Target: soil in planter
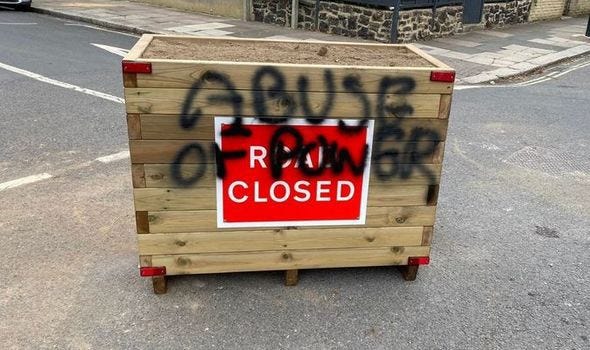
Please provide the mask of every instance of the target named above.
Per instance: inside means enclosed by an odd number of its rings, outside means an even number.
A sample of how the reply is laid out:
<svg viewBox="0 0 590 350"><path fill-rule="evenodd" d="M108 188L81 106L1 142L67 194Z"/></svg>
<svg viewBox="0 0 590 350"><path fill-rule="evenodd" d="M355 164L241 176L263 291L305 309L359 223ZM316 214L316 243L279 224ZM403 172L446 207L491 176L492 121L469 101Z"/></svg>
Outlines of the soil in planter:
<svg viewBox="0 0 590 350"><path fill-rule="evenodd" d="M196 39L154 38L143 54L142 58L161 59L176 59L210 61L254 62L273 63L368 66L409 67L432 67L432 64L415 53L403 47L396 46L348 45L337 45L325 43L314 43L304 42L300 43L280 42L216 40L206 39Z"/></svg>

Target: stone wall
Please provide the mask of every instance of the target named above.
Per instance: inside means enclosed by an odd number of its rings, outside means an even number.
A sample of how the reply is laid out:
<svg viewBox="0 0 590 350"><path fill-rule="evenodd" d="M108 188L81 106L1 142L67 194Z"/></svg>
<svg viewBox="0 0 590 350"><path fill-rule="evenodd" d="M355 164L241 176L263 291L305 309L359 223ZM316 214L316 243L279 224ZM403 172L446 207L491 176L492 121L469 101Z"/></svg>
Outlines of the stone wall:
<svg viewBox="0 0 590 350"><path fill-rule="evenodd" d="M527 22L528 20L532 0L518 0L520 1L515 1L499 3L486 3L484 6L484 12L482 18L483 23L487 29L494 26L500 26L508 24L514 24Z"/></svg>
<svg viewBox="0 0 590 350"><path fill-rule="evenodd" d="M529 20L534 21L552 19L557 19L561 17L563 13L565 5L565 0L532 0L532 4L530 12Z"/></svg>
<svg viewBox="0 0 590 350"><path fill-rule="evenodd" d="M283 26L289 26L291 19L291 0L252 0L252 11L251 18L255 21L266 23L275 24Z"/></svg>
<svg viewBox="0 0 590 350"><path fill-rule="evenodd" d="M439 37L442 37L463 31L463 8L460 6L447 6L445 7L437 8L433 22L433 13L431 9L419 9L400 11L398 26L398 42L402 43Z"/></svg>
<svg viewBox="0 0 590 350"><path fill-rule="evenodd" d="M243 18L243 0L226 0L222 1L214 0L132 0L134 1L169 7L177 9L205 13L212 15L216 15L236 18L241 19Z"/></svg>
<svg viewBox="0 0 590 350"><path fill-rule="evenodd" d="M390 36L393 11L387 9L356 5L342 2L328 1L320 1L319 7L317 29L315 23L316 13L314 0L300 0L298 16L298 27L302 29L317 30L327 33L352 37L356 37L384 42L390 42ZM400 11L398 25L398 42L404 43L452 35L463 31L463 6L445 6L437 8L434 15L431 8L416 9ZM522 23L527 21L532 1L544 1L542 0L513 0L515 1L485 4L482 22L486 27L509 24ZM253 18L258 21L286 26L290 26L291 6L291 0L253 0Z"/></svg>
<svg viewBox="0 0 590 350"><path fill-rule="evenodd" d="M327 1L320 1L318 19L318 30L322 32L352 37L357 37L384 42L389 42L390 38L392 11L385 9L373 8L343 3L339 3ZM299 7L298 27L305 29L314 29L315 19L315 1L300 1Z"/></svg>
<svg viewBox="0 0 590 350"><path fill-rule="evenodd" d="M569 0L568 6L566 14L572 16L578 16L590 14L590 0Z"/></svg>

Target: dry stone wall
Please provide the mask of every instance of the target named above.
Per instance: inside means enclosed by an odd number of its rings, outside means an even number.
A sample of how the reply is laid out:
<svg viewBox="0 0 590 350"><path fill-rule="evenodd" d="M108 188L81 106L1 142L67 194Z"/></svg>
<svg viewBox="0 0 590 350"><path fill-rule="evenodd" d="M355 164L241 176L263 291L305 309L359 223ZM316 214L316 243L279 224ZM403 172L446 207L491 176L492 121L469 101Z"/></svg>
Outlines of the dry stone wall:
<svg viewBox="0 0 590 350"><path fill-rule="evenodd" d="M320 1L317 17L317 29L315 1L311 0L300 0L298 16L298 28L309 30L316 30L327 33L373 40L381 42L390 42L393 11L385 8L379 8L334 1ZM452 35L463 31L463 6L446 6L437 8L434 13L431 8L400 10L397 28L398 32L398 42L410 42ZM485 4L482 22L486 27L527 22L532 0L515 0L513 1ZM253 18L257 21L285 26L290 25L291 11L291 0L253 0Z"/></svg>

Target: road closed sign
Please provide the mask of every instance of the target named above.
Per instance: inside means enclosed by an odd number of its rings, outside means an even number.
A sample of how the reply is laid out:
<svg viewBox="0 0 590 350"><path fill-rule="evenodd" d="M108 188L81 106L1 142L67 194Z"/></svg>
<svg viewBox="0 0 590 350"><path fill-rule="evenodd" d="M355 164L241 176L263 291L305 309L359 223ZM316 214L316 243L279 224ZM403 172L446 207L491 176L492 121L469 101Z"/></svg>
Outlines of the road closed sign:
<svg viewBox="0 0 590 350"><path fill-rule="evenodd" d="M220 228L329 225L361 225L365 223L369 181L373 124L373 120L297 119L290 118L276 123L277 119L215 117L217 177L217 221Z"/></svg>

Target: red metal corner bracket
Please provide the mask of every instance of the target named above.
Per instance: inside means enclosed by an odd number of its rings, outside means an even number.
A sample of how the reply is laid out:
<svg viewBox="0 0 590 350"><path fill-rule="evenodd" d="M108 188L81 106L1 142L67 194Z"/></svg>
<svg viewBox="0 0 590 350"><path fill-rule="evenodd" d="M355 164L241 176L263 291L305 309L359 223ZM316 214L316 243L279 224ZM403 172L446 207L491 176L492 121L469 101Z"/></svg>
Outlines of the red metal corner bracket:
<svg viewBox="0 0 590 350"><path fill-rule="evenodd" d="M166 275L166 267L164 266L153 266L151 267L140 267L140 276L143 277L147 277L162 276Z"/></svg>
<svg viewBox="0 0 590 350"><path fill-rule="evenodd" d="M152 72L152 66L150 62L142 62L126 61L122 61L122 69L123 73L128 73L147 74L151 74Z"/></svg>
<svg viewBox="0 0 590 350"><path fill-rule="evenodd" d="M423 265L428 265L430 261L430 259L427 255L426 257L409 257L408 260L408 265L412 266Z"/></svg>
<svg viewBox="0 0 590 350"><path fill-rule="evenodd" d="M456 72L452 71L431 71L430 80L431 81L436 82L440 82L453 83L455 80L456 76Z"/></svg>

